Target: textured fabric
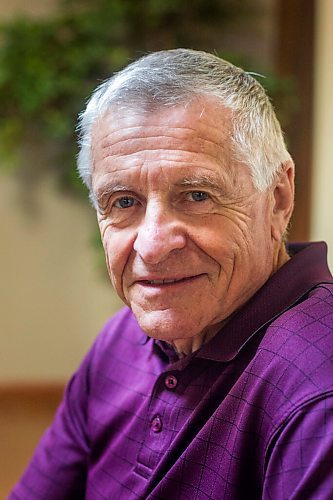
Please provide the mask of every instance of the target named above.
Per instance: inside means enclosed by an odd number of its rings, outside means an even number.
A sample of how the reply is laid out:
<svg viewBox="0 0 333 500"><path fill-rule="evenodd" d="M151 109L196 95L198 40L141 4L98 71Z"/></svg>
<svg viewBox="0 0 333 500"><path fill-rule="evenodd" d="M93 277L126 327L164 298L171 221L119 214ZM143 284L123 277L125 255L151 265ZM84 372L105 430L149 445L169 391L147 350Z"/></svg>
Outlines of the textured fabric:
<svg viewBox="0 0 333 500"><path fill-rule="evenodd" d="M297 254L274 275L241 310L237 312L213 339L196 352L179 361L169 345L146 338L129 310L125 308L108 322L68 386L62 403L52 425L43 438L26 472L9 499L156 499L300 499L333 499L333 281L326 264L324 243L291 248Z"/></svg>

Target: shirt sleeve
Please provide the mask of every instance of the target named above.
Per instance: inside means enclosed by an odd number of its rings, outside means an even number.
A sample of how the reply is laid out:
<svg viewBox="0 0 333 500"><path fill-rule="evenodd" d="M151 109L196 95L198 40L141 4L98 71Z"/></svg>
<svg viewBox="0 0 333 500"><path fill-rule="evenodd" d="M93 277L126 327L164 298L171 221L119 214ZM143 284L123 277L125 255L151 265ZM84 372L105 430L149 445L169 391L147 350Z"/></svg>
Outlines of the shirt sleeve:
<svg viewBox="0 0 333 500"><path fill-rule="evenodd" d="M66 388L63 400L59 407L52 424L42 438L24 474L9 496L9 500L20 499L20 500L43 499L51 500L68 499L72 500L84 499L85 495L86 474L89 451L89 441L86 428L89 387L89 368L91 352L83 362L80 368L70 381Z"/></svg>
<svg viewBox="0 0 333 500"><path fill-rule="evenodd" d="M295 413L279 431L271 447L266 470L263 493L263 498L276 500L285 499L300 499L310 498L314 500L326 500L332 499L333 485L333 395L329 394L305 405Z"/></svg>

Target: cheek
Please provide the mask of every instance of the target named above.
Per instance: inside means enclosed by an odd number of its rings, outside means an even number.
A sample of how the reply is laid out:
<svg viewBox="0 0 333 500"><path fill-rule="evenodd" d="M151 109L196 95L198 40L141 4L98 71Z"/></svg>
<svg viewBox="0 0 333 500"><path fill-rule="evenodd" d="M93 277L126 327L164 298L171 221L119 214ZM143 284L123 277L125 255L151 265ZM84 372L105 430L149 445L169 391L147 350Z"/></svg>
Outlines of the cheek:
<svg viewBox="0 0 333 500"><path fill-rule="evenodd" d="M132 249L131 239L127 238L125 234L119 234L108 227L105 231L101 232L101 236L105 254L108 272L113 285L119 295L122 296L122 279L124 271Z"/></svg>
<svg viewBox="0 0 333 500"><path fill-rule="evenodd" d="M208 224L194 237L196 244L208 255L221 264L225 263L225 259L229 259L237 253L244 244L244 234L239 226L232 221L226 218L220 218L219 223L212 227L209 227Z"/></svg>
<svg viewBox="0 0 333 500"><path fill-rule="evenodd" d="M230 218L225 217L219 221L219 225L210 230L206 227L196 239L197 245L219 265L220 269L219 279L221 286L225 286L226 281L244 279L244 276L248 276L256 266L257 258L261 251L264 251L263 246L267 247L267 240L261 236L265 232L263 228L253 225L250 220L244 221L235 221Z"/></svg>

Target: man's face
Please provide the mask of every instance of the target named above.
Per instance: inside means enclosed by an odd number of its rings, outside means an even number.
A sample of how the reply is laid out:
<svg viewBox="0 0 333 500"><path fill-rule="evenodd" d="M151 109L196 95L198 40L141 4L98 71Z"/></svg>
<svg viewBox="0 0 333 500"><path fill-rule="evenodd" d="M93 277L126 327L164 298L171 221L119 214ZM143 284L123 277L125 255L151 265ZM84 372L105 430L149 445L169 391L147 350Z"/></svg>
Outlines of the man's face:
<svg viewBox="0 0 333 500"><path fill-rule="evenodd" d="M230 112L208 99L149 113L112 111L96 123L93 134L93 191L98 203L98 219L110 277L118 294L132 310L142 328L149 336L172 342L208 334L252 296L273 272L273 263L276 246L272 236L273 195L271 191L259 194L253 186L248 168L232 160Z"/></svg>

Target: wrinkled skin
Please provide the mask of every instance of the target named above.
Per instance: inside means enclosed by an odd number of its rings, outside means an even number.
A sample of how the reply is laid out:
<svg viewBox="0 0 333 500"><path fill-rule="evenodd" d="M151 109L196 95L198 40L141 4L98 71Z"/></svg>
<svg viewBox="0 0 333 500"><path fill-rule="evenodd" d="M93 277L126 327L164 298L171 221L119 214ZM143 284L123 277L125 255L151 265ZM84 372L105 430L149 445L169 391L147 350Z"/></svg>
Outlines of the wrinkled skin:
<svg viewBox="0 0 333 500"><path fill-rule="evenodd" d="M141 327L149 336L170 342L180 354L184 355L197 349L211 338L234 311L247 301L288 258L282 239L292 211L293 199L293 164L284 165L280 176L271 188L262 194L254 188L249 169L232 159L231 142L231 112L207 97L187 104L152 112L126 112L114 109L98 120L93 129L93 161L92 190L98 204L97 214L110 278L119 296L133 311Z"/></svg>

